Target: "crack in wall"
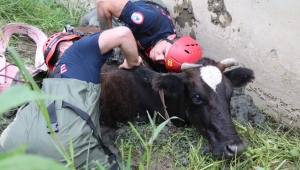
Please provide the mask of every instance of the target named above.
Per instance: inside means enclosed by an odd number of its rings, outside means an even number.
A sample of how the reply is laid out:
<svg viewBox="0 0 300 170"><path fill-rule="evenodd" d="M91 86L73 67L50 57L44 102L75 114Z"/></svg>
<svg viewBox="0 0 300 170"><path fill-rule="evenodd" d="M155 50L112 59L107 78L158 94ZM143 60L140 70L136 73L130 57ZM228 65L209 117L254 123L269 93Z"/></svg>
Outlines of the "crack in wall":
<svg viewBox="0 0 300 170"><path fill-rule="evenodd" d="M265 105L278 115L275 115L277 119L281 122L283 122L289 124L300 125L300 108L296 108L292 106L292 105L285 102L281 99L272 95L273 94L267 93L258 87L254 87L250 86L246 89L251 92L253 92L262 100L267 102L269 103Z"/></svg>

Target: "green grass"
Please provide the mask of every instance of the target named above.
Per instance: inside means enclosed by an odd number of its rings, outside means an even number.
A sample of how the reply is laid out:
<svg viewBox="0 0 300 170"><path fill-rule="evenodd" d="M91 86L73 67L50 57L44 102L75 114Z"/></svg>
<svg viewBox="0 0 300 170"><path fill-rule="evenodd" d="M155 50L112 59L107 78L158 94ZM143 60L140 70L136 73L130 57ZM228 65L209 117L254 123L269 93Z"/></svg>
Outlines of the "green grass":
<svg viewBox="0 0 300 170"><path fill-rule="evenodd" d="M79 20L84 14L85 10L80 7L80 3L76 8L77 10L63 6L58 4L53 0L0 0L0 20L2 25L13 22L18 22L27 23L33 25L37 27L43 31L48 32L61 31L64 25L69 24L75 26L77 26ZM65 1L68 2L70 1Z"/></svg>
<svg viewBox="0 0 300 170"><path fill-rule="evenodd" d="M176 133L171 133L166 130L162 132L154 143L153 150L154 154L151 163L151 169L155 168L156 165L163 166L169 166L173 169L191 169L195 170L206 169L235 169L239 170L258 169L273 170L277 169L294 170L299 169L300 165L300 141L300 129L295 127L287 127L273 121L266 122L256 127L252 127L251 125L244 126L235 121L235 125L240 136L243 140L246 146L244 153L240 157L231 160L219 159L215 159L210 152L207 152L207 141L197 133L193 127L187 127ZM124 127L119 134L116 144L126 160L130 146L132 148L132 164L136 166L145 150L142 144L135 134L130 128ZM142 134L144 139L149 139L151 135L151 125L137 125L136 129Z"/></svg>
<svg viewBox="0 0 300 170"><path fill-rule="evenodd" d="M0 0L0 27L1 27L9 23L17 22L30 24L42 30L46 35L50 35L55 32L62 31L64 27L64 25L69 24L73 26L77 26L80 18L84 15L85 11L80 5L81 5L78 0L77 4L79 5L74 8L69 7L70 2L66 0L65 2L66 6L58 4L53 0ZM18 53L21 55L26 65L34 65L35 47L35 42L26 36L27 40L24 41L24 36L18 34L14 34L9 41L9 45L16 48ZM8 62L12 63L11 55L7 52L5 53ZM28 49L28 47L33 46L34 49ZM23 39L23 41L19 40Z"/></svg>

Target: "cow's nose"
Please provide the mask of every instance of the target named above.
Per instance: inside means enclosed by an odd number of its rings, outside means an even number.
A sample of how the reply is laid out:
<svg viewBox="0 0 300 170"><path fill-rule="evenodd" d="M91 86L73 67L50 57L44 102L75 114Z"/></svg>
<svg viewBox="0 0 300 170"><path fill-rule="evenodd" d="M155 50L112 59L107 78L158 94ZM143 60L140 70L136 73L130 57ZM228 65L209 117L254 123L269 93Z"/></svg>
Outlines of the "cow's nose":
<svg viewBox="0 0 300 170"><path fill-rule="evenodd" d="M229 158L236 156L234 155L239 156L243 153L244 150L244 148L243 144L230 144L226 146L225 155L228 159Z"/></svg>

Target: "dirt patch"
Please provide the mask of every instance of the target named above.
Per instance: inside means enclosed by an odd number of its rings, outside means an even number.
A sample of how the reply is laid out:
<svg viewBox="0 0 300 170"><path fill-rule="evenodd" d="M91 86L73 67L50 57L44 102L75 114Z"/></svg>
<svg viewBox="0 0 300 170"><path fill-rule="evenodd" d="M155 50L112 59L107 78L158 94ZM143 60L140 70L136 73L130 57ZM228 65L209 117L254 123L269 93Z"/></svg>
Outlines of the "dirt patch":
<svg viewBox="0 0 300 170"><path fill-rule="evenodd" d="M35 56L36 48L36 44L31 38L26 35L20 34L13 34L10 39L9 44L9 46L14 47L23 60L26 65L34 65ZM7 50L5 54L7 62L14 63L8 51Z"/></svg>

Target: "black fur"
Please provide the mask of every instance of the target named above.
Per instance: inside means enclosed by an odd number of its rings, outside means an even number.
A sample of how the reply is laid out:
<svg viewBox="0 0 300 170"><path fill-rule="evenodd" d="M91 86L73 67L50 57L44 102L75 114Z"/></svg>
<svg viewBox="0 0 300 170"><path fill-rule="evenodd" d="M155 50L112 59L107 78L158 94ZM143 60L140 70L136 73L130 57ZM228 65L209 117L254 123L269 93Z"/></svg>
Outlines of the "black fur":
<svg viewBox="0 0 300 170"><path fill-rule="evenodd" d="M231 82L234 87L242 87L246 85L249 82L255 79L254 73L251 69L239 67L229 71L224 72L224 74Z"/></svg>

